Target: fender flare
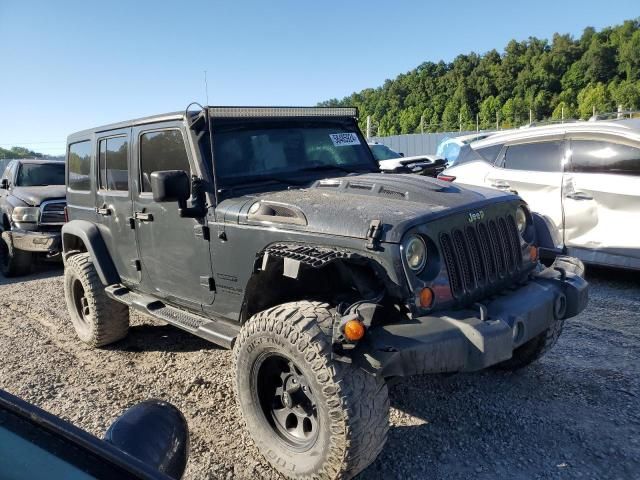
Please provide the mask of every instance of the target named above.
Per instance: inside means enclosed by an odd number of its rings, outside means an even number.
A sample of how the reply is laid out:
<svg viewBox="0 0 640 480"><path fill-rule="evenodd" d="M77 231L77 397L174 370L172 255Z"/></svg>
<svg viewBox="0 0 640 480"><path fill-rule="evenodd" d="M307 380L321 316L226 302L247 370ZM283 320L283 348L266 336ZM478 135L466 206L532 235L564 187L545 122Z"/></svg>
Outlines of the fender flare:
<svg viewBox="0 0 640 480"><path fill-rule="evenodd" d="M78 249L78 243L81 243L89 254L101 282L105 285L120 283L120 277L115 266L100 232L95 224L84 220L73 220L63 225L62 234L63 256L66 261L70 252Z"/></svg>
<svg viewBox="0 0 640 480"><path fill-rule="evenodd" d="M541 250L541 254L545 254L542 256L553 257L565 253L562 236L559 230L549 218L538 213L532 212L533 221L535 229L536 237L538 246Z"/></svg>

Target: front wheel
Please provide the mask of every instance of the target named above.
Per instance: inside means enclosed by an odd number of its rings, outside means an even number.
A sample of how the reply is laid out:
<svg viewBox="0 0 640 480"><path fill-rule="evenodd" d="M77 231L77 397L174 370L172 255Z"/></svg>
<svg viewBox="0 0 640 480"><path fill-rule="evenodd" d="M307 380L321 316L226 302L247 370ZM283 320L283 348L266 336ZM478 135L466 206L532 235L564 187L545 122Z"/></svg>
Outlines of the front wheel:
<svg viewBox="0 0 640 480"><path fill-rule="evenodd" d="M269 309L254 316L244 325L234 347L237 398L249 431L259 449L273 467L289 478L314 478L343 479L355 476L375 460L385 443L388 429L389 401L387 387L382 378L373 376L354 366L331 359L331 338L328 334L334 317L327 304L303 301L286 304Z"/></svg>
<svg viewBox="0 0 640 480"><path fill-rule="evenodd" d="M25 275L30 272L33 259L33 256L31 252L23 251L15 248L10 238L6 234L0 236L0 270L5 277L11 277Z"/></svg>
<svg viewBox="0 0 640 480"><path fill-rule="evenodd" d="M515 371L525 367L536 361L546 354L556 343L562 331L564 323L564 319L554 320L552 325L546 330L514 350L512 358L495 365L495 368L501 370Z"/></svg>

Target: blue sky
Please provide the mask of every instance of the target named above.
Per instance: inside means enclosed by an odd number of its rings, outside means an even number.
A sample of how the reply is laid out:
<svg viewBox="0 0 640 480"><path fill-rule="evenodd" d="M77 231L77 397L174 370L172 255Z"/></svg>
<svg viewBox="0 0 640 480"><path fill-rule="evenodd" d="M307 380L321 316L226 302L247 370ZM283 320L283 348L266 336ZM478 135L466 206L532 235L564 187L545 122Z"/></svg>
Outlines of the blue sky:
<svg viewBox="0 0 640 480"><path fill-rule="evenodd" d="M640 16L639 0L541 0L530 2L497 0L397 1L308 1L300 0L244 1L146 1L0 0L0 147L19 145L54 154L63 153L66 136L74 131L114 121L182 109L191 101L205 102L203 71L208 71L209 103L223 105L312 105L327 98L342 97L366 87L373 87L426 61L450 60L461 53L502 49L511 38L524 39L530 36L549 38L555 31L579 35L585 26L604 27Z"/></svg>

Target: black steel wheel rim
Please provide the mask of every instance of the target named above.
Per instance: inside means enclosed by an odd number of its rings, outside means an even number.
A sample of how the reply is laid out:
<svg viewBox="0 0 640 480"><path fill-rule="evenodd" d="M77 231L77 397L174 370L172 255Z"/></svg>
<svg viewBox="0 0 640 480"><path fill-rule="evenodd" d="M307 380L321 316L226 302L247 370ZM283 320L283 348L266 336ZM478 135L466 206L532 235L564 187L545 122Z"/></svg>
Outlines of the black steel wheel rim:
<svg viewBox="0 0 640 480"><path fill-rule="evenodd" d="M87 299L85 295L85 291L81 281L77 278L73 280L71 288L72 290L72 296L77 315L81 322L85 324L87 323L87 318L89 315L89 308Z"/></svg>
<svg viewBox="0 0 640 480"><path fill-rule="evenodd" d="M254 365L252 376L252 385L256 392L260 407L267 422L275 433L291 448L297 451L305 451L312 447L317 439L319 431L318 413L316 397L303 373L293 361L280 354L270 352L261 355Z"/></svg>

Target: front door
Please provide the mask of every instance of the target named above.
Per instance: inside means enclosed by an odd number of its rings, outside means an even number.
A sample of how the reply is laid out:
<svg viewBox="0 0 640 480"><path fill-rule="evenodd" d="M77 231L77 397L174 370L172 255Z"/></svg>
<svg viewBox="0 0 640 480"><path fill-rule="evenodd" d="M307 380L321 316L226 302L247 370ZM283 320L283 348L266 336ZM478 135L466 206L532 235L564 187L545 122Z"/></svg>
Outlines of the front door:
<svg viewBox="0 0 640 480"><path fill-rule="evenodd" d="M129 177L130 165L130 138L131 128L114 131L109 131L108 135L96 137L97 153L97 165L96 214L98 227L119 273L123 283L128 285L137 284L140 280L140 274L136 267L137 253L135 233L130 222L133 213L133 209Z"/></svg>
<svg viewBox="0 0 640 480"><path fill-rule="evenodd" d="M151 293L196 308L212 303L215 295L208 242L202 230L204 220L179 217L178 203L154 203L150 181L151 172L166 170L182 170L188 173L195 171L191 152L187 145L181 122L167 122L161 129L158 125L137 127L133 129L136 172L136 185L134 193L134 220L144 287Z"/></svg>
<svg viewBox="0 0 640 480"><path fill-rule="evenodd" d="M544 216L548 219L561 231L563 227L562 200L561 189L562 191L563 169L566 153L565 143L560 137L531 143L508 145L503 152L501 157L486 178L487 186L518 194L527 202L531 210Z"/></svg>
<svg viewBox="0 0 640 480"><path fill-rule="evenodd" d="M570 140L571 150L570 170L565 181L564 198L566 233L565 241L570 253L590 262L640 268L640 190L638 186L640 182L640 144L612 136L595 137L578 135Z"/></svg>

